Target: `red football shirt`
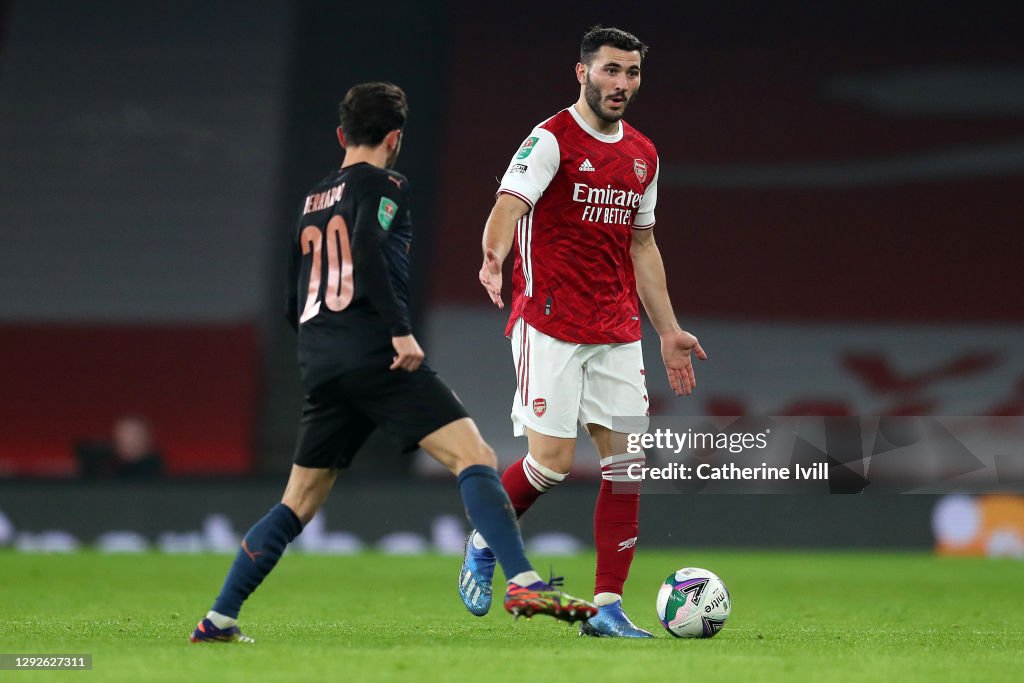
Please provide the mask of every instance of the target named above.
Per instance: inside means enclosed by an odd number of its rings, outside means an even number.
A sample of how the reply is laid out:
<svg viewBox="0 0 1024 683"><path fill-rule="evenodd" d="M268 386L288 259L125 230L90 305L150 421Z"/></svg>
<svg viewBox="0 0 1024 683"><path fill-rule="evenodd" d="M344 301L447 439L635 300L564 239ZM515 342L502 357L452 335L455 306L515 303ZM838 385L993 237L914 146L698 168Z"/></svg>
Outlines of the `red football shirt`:
<svg viewBox="0 0 1024 683"><path fill-rule="evenodd" d="M528 203L531 209L516 226L512 306L506 336L519 318L552 337L577 344L634 342L641 337L638 300L630 249L633 229L653 228L657 192L658 158L653 142L621 120L617 134L601 134L584 121L572 106L536 126L515 155L497 190L516 196Z"/></svg>

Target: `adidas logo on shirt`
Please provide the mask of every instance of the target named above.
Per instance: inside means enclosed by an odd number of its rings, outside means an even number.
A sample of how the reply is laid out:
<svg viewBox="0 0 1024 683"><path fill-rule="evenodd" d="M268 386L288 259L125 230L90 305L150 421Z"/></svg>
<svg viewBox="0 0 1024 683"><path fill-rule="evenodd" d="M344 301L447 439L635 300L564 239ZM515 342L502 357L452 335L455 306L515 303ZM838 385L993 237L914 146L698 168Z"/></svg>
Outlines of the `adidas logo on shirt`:
<svg viewBox="0 0 1024 683"><path fill-rule="evenodd" d="M594 172L596 169L591 163L589 159L584 159L583 163L579 166L578 170L582 172Z"/></svg>

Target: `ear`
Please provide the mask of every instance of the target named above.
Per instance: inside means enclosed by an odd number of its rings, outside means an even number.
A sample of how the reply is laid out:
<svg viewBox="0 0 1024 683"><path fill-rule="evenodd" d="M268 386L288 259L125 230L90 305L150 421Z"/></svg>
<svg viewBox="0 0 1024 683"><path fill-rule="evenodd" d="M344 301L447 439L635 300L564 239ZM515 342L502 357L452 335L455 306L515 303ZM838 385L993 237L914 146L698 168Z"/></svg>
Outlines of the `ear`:
<svg viewBox="0 0 1024 683"><path fill-rule="evenodd" d="M341 147L345 148L346 146L344 134L342 129L340 126L336 129L338 141Z"/></svg>
<svg viewBox="0 0 1024 683"><path fill-rule="evenodd" d="M394 148L398 145L401 135L401 129L395 129L386 134L385 138L385 142L389 148Z"/></svg>
<svg viewBox="0 0 1024 683"><path fill-rule="evenodd" d="M588 69L587 65L581 63L577 63L576 68L576 74L578 83L582 85L586 83L586 76Z"/></svg>

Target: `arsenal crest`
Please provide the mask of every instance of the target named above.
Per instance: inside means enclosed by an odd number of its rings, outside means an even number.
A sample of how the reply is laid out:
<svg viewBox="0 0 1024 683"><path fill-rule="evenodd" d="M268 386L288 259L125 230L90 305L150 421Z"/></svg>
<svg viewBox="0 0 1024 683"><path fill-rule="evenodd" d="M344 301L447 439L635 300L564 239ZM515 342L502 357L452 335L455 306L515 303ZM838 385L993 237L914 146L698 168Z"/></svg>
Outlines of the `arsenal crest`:
<svg viewBox="0 0 1024 683"><path fill-rule="evenodd" d="M545 398L536 398L533 402L533 411L537 417L541 417L545 414L547 405Z"/></svg>
<svg viewBox="0 0 1024 683"><path fill-rule="evenodd" d="M634 172L642 184L646 181L648 170L647 162L642 159L634 159Z"/></svg>

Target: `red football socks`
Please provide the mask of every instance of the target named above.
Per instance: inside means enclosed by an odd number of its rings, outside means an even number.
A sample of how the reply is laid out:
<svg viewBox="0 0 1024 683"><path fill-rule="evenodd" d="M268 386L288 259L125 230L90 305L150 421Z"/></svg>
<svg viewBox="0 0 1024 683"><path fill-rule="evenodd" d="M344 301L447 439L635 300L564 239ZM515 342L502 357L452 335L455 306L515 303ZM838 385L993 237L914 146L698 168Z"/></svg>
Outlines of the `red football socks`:
<svg viewBox="0 0 1024 683"><path fill-rule="evenodd" d="M594 535L597 552L597 565L595 585L595 594L610 593L621 596L634 555L638 534L638 521L640 481L628 476L627 469L630 464L644 464L644 453L610 456L601 460L602 480L595 508L594 519Z"/></svg>
<svg viewBox="0 0 1024 683"><path fill-rule="evenodd" d="M526 456L507 468L502 476L502 484L513 506L517 517L521 517L541 495L566 479L567 474L555 472L536 461L531 454Z"/></svg>

